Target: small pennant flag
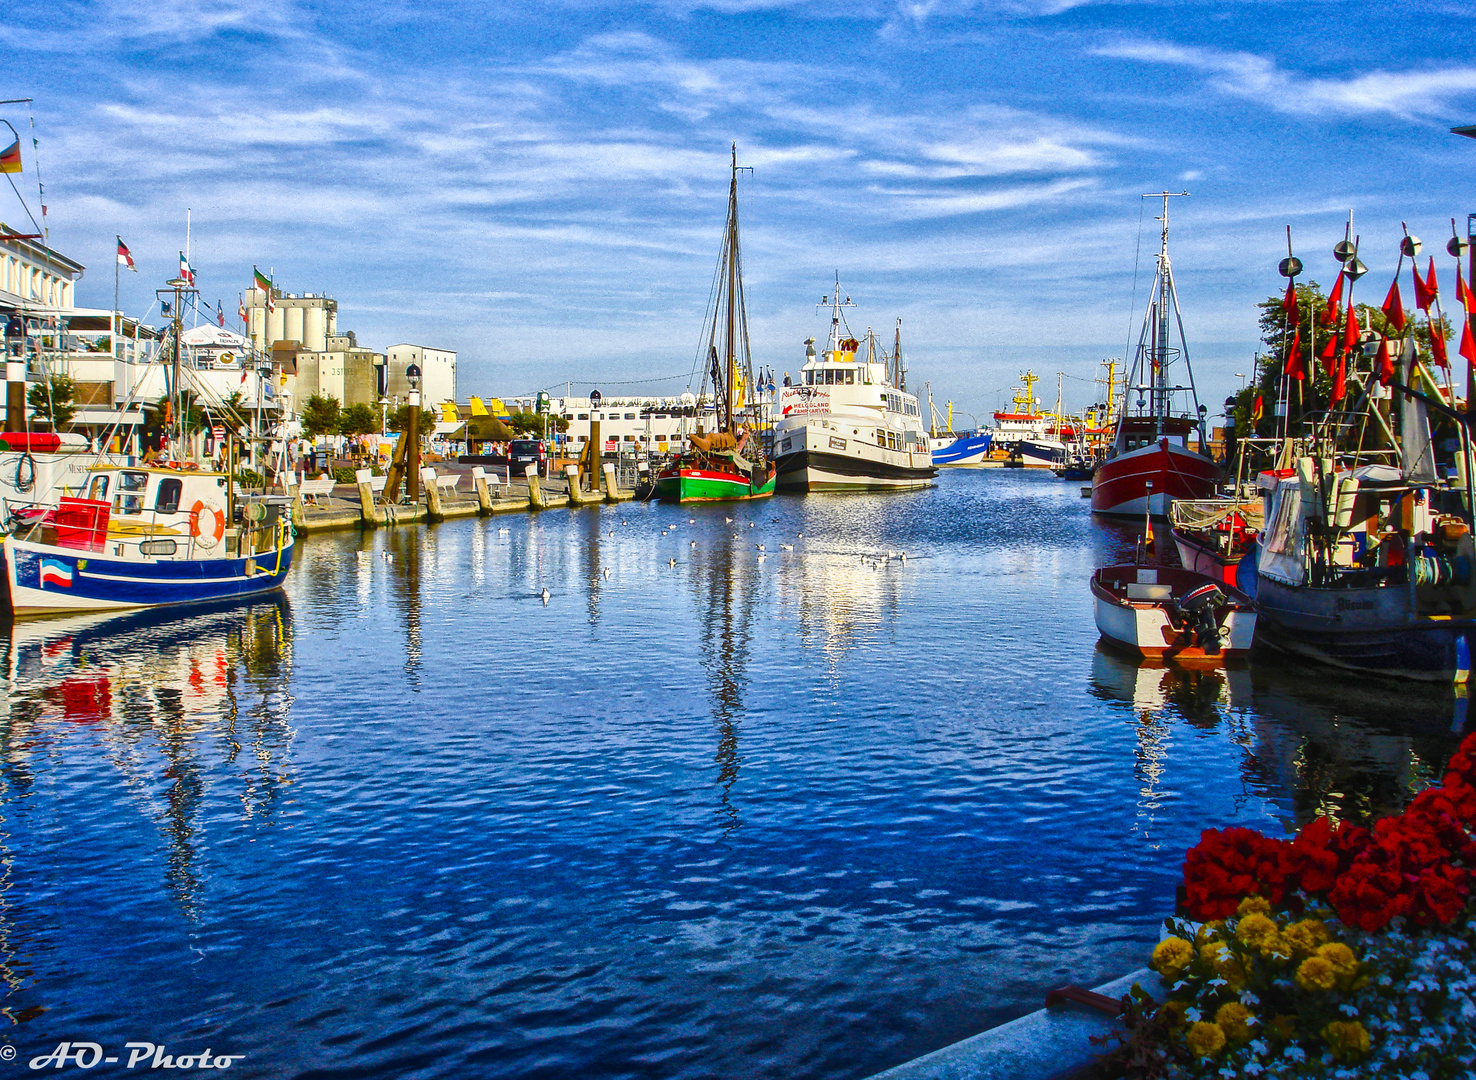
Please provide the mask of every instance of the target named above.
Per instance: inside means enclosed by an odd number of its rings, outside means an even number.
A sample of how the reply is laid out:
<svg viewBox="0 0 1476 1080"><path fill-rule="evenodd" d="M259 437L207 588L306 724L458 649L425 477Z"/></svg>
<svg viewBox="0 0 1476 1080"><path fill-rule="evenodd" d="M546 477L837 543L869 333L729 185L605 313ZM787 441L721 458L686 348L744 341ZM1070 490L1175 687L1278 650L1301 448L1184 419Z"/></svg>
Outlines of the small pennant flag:
<svg viewBox="0 0 1476 1080"><path fill-rule="evenodd" d="M1343 346L1345 351L1352 350L1359 341L1360 331L1354 310L1351 306L1347 313L1343 339Z"/></svg>
<svg viewBox="0 0 1476 1080"><path fill-rule="evenodd" d="M1318 355L1329 377L1334 377L1337 347L1337 337L1333 334L1329 334L1324 346Z"/></svg>
<svg viewBox="0 0 1476 1080"><path fill-rule="evenodd" d="M1287 358L1285 368L1285 375L1298 380L1305 380L1306 372L1301 356L1300 327L1295 333Z"/></svg>
<svg viewBox="0 0 1476 1080"><path fill-rule="evenodd" d="M21 153L19 139L13 143L0 154L0 173L20 173L22 169Z"/></svg>
<svg viewBox="0 0 1476 1080"><path fill-rule="evenodd" d="M248 318L244 304L244 298L243 294L238 294L238 317L240 322L244 324Z"/></svg>
<svg viewBox="0 0 1476 1080"><path fill-rule="evenodd" d="M1282 306L1289 320L1295 323L1299 320L1298 307L1294 281L1289 280Z"/></svg>
<svg viewBox="0 0 1476 1080"><path fill-rule="evenodd" d="M1331 404L1339 402L1345 397L1345 380L1347 364L1346 354L1338 363L1329 400Z"/></svg>
<svg viewBox="0 0 1476 1080"><path fill-rule="evenodd" d="M1433 302L1438 295L1438 285L1433 257L1431 257L1429 261L1427 278L1425 283L1428 297Z"/></svg>
<svg viewBox="0 0 1476 1080"><path fill-rule="evenodd" d="M1469 320L1464 323L1462 337L1459 349L1460 354L1468 360L1472 365L1476 365L1476 340L1473 336Z"/></svg>
<svg viewBox="0 0 1476 1080"><path fill-rule="evenodd" d="M183 253L181 252L179 258L180 265L179 274L179 278L184 281L187 285L193 287L195 284L195 272L188 262Z"/></svg>
<svg viewBox="0 0 1476 1080"><path fill-rule="evenodd" d="M1326 305L1320 318L1321 326L1331 326L1335 324L1339 317L1343 285L1343 276L1340 270L1334 286L1328 297Z"/></svg>
<svg viewBox="0 0 1476 1080"><path fill-rule="evenodd" d="M1381 336L1377 360L1378 377L1381 386L1388 387L1394 376L1394 364L1388 338Z"/></svg>
<svg viewBox="0 0 1476 1080"><path fill-rule="evenodd" d="M1461 270L1458 263L1458 272L1456 290L1457 301L1465 307L1468 313L1476 310L1476 295L1464 280Z"/></svg>
<svg viewBox="0 0 1476 1080"><path fill-rule="evenodd" d="M1388 321L1389 326L1398 332L1402 332L1406 324L1397 278L1392 283L1383 305L1382 310Z"/></svg>
<svg viewBox="0 0 1476 1080"><path fill-rule="evenodd" d="M1434 362L1449 371L1449 361L1447 351L1447 344L1444 336L1439 327L1432 325L1431 344L1431 352Z"/></svg>
<svg viewBox="0 0 1476 1080"><path fill-rule="evenodd" d="M130 250L118 236L117 241L117 251L116 260L118 265L125 266L132 271L137 272L136 266Z"/></svg>
<svg viewBox="0 0 1476 1080"><path fill-rule="evenodd" d="M1415 303L1417 308L1424 311L1428 311L1431 302L1431 298L1426 281L1419 273L1417 265L1412 267L1413 282L1415 293Z"/></svg>

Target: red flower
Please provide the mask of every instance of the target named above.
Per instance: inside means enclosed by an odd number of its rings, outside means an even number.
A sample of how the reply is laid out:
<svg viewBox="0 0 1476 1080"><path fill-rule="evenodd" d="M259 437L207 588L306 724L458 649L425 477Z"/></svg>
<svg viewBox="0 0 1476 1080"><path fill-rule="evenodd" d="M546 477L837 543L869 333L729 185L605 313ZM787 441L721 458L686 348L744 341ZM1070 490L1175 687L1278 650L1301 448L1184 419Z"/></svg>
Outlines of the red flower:
<svg viewBox="0 0 1476 1080"><path fill-rule="evenodd" d="M1299 886L1310 895L1326 894L1335 885L1339 877L1372 840L1367 830L1346 822L1334 826L1330 818L1318 817L1301 831L1291 845L1291 855Z"/></svg>
<svg viewBox="0 0 1476 1080"><path fill-rule="evenodd" d="M1251 829L1235 827L1221 831L1204 830L1200 843L1187 853L1185 867L1186 905L1192 917L1204 920L1225 918L1233 914L1241 900L1250 895L1263 896L1274 906L1281 903L1285 894L1287 879L1294 867L1289 844L1270 839Z"/></svg>
<svg viewBox="0 0 1476 1080"><path fill-rule="evenodd" d="M1386 926L1393 917L1405 914L1411 905L1411 898L1404 893L1404 877L1397 870L1360 857L1339 880L1328 896L1339 919L1346 924L1368 931L1376 931Z"/></svg>

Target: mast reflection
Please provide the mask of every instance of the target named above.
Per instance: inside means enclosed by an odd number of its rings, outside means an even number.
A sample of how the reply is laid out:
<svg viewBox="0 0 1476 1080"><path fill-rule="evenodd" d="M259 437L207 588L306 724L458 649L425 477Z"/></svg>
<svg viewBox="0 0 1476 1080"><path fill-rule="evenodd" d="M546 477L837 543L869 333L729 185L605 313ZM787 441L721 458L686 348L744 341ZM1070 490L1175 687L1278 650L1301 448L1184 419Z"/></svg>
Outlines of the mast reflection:
<svg viewBox="0 0 1476 1080"><path fill-rule="evenodd" d="M718 737L714 760L718 768L719 804L715 811L724 840L743 824L733 793L743 764L739 736L745 711L744 697L752 639L752 620L754 604L752 566L738 568L733 547L722 543L714 545L694 566L693 583L703 610L699 621L701 663L707 675Z"/></svg>

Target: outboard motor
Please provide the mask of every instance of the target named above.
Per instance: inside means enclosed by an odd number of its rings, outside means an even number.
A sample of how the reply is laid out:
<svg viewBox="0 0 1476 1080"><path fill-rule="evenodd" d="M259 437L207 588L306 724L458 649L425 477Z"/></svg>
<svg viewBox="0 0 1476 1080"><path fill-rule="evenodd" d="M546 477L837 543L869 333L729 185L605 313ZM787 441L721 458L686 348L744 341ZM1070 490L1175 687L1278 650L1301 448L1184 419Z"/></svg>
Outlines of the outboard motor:
<svg viewBox="0 0 1476 1080"><path fill-rule="evenodd" d="M1215 583L1207 583L1192 590L1180 600L1179 605L1194 626L1198 644L1205 653L1219 652L1221 643L1220 629L1215 610L1226 602L1226 596Z"/></svg>

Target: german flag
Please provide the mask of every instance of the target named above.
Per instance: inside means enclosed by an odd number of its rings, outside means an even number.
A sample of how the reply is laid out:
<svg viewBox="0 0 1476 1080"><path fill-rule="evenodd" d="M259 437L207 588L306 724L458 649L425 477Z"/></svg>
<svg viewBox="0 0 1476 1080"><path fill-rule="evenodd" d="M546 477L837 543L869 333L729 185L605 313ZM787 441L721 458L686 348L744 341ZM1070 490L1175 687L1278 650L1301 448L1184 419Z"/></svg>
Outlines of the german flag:
<svg viewBox="0 0 1476 1080"><path fill-rule="evenodd" d="M0 154L0 173L22 173L22 164L20 144L18 139Z"/></svg>

